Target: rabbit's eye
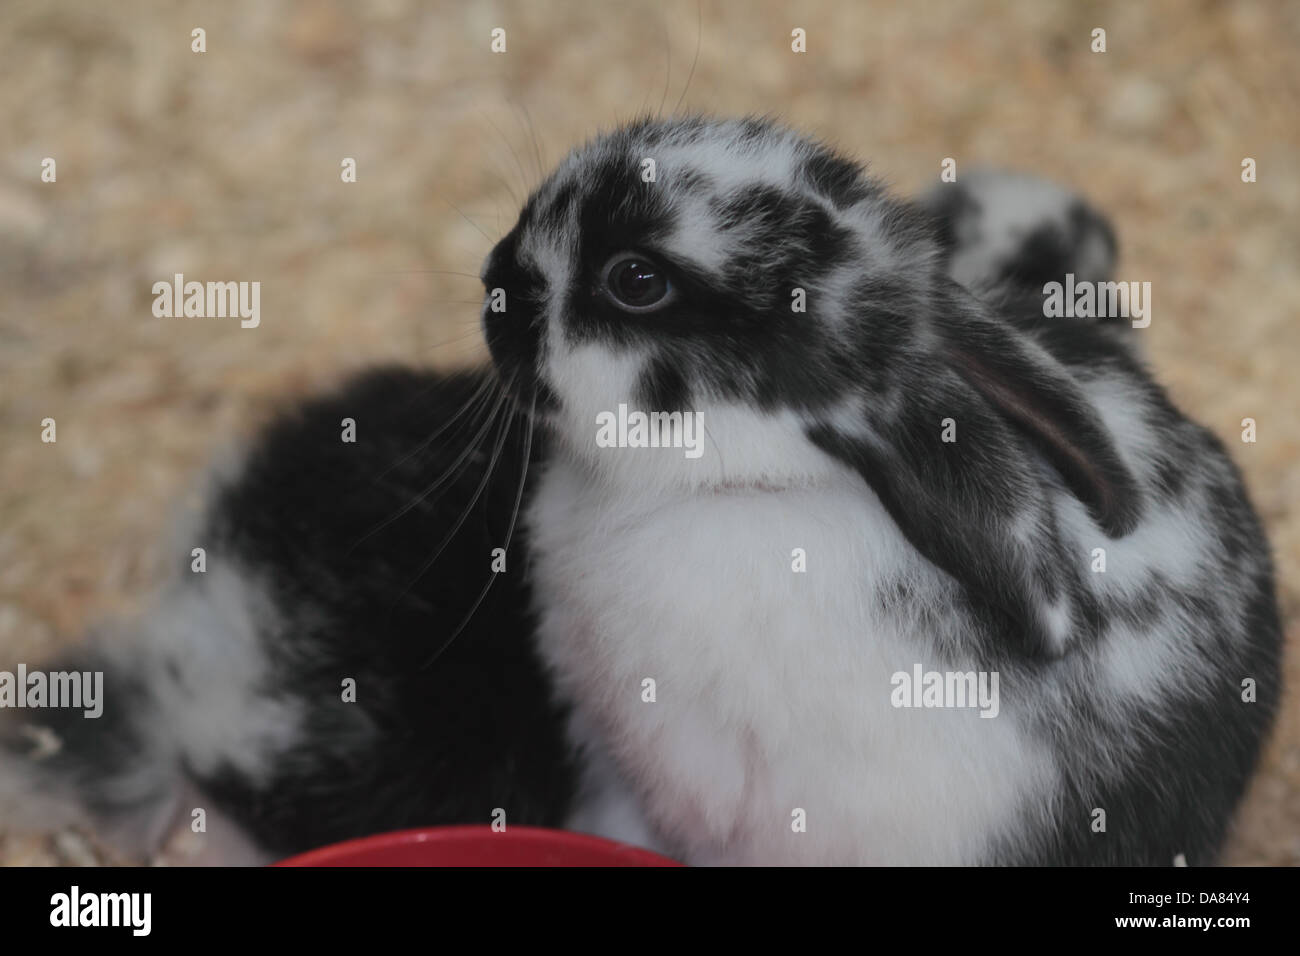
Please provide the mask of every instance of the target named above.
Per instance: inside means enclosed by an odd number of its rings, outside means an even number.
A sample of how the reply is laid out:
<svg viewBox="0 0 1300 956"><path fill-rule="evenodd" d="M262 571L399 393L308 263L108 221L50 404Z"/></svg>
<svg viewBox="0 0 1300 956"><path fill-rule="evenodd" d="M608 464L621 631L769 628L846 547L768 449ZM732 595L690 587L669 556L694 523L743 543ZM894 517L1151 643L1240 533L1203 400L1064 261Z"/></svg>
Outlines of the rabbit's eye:
<svg viewBox="0 0 1300 956"><path fill-rule="evenodd" d="M609 295L619 307L633 312L648 311L663 306L669 301L672 288L664 269L643 254L625 252L612 257L604 271L604 285Z"/></svg>

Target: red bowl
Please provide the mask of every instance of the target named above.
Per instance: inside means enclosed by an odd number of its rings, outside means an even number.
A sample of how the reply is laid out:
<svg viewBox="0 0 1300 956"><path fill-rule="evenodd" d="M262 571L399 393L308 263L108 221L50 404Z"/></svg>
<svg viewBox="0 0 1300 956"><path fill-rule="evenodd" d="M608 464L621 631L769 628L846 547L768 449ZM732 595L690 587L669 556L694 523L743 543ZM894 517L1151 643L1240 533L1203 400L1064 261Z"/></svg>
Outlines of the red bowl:
<svg viewBox="0 0 1300 956"><path fill-rule="evenodd" d="M533 827L509 825L505 831L495 832L488 825L465 825L406 830L346 841L291 857L273 865L287 867L386 867L569 866L592 867L617 866L681 866L677 862L647 850L580 833Z"/></svg>

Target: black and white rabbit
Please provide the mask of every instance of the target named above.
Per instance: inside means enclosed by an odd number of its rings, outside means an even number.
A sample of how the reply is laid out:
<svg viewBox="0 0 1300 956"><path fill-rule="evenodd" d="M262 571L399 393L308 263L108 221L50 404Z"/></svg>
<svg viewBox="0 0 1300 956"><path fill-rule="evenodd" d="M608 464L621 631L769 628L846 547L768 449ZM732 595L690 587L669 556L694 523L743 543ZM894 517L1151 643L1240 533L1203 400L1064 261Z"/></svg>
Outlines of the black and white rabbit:
<svg viewBox="0 0 1300 956"><path fill-rule="evenodd" d="M499 375L528 417L493 418L493 383L481 375L379 372L276 423L210 497L205 518L177 544L182 576L129 636L106 635L67 665L110 675L100 722L46 712L9 716L0 763L0 823L81 820L135 849L153 850L191 806L211 806L237 833L208 836L204 859L257 859L397 826L490 819L566 825L668 850L689 863L1051 863L1212 861L1275 708L1279 636L1267 547L1234 469L1215 438L1178 415L1114 330L1087 321L1043 319L1041 283L1065 272L1104 276L1115 250L1105 221L1053 187L953 183L915 207L892 200L853 163L764 120L636 122L575 151L537 191L484 267L489 297L484 330ZM966 709L894 708L893 675L914 670L999 674L997 717ZM682 416L660 437L685 440L688 420L699 425L696 448L603 447L600 423L621 407ZM52 727L62 749L31 748L36 720ZM189 572L193 546L208 548L208 571ZM357 444L339 442L342 418L357 420ZM497 547L508 547L508 572L490 569ZM340 700L344 679L356 679L356 703ZM1242 702L1245 679L1256 681L1258 702Z"/></svg>
<svg viewBox="0 0 1300 956"><path fill-rule="evenodd" d="M574 151L536 192L486 263L485 286L504 290L508 308L483 314L494 363L553 438L527 513L542 653L572 714L571 737L585 761L584 789L570 825L660 846L690 863L761 864L1210 863L1254 764L1279 693L1279 629L1267 543L1228 455L1211 433L1181 416L1113 329L1088 320L1044 318L1042 284L1069 271L1102 278L1114 259L1106 223L1057 189L1025 183L1026 209L1004 210L1005 179L958 185L917 207L893 200L853 162L765 120L635 122ZM998 709L900 707L895 676L919 673L998 675ZM659 447L611 447L603 425L628 410L662 414ZM685 454L689 420L703 431L702 452Z"/></svg>
<svg viewBox="0 0 1300 956"><path fill-rule="evenodd" d="M0 711L0 831L81 825L96 832L122 856L208 864L255 864L348 838L419 825L497 822L556 826L564 820L575 783L561 718L534 651L526 557L511 527L527 490L523 478L542 441L522 416L506 412L501 387L485 370L455 375L384 368L278 418L239 459L214 473L204 508L174 535L177 575L140 620L114 626L45 669L104 672L103 716L86 720L80 710ZM206 569L196 574L191 550L204 548ZM205 833L191 832L197 808L204 809ZM350 418L356 441L343 441Z"/></svg>

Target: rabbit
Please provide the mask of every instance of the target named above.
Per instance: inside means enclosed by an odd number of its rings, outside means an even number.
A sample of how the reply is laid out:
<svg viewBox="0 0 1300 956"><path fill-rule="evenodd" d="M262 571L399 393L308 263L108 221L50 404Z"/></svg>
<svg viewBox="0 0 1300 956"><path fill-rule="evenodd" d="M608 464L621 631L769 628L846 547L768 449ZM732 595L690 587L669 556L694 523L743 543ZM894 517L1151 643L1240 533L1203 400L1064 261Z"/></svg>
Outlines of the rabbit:
<svg viewBox="0 0 1300 956"><path fill-rule="evenodd" d="M767 118L634 120L575 149L534 192L484 265L484 330L497 373L548 438L525 515L539 649L563 706L581 780L567 826L667 851L688 864L1157 865L1214 863L1277 706L1281 640L1269 545L1221 441L1179 412L1139 358L1139 332L1118 322L1044 317L1043 286L1066 272L1102 279L1115 265L1114 230L1087 203L1056 187L1003 175L943 185L915 202L894 198L856 162ZM997 699L977 710L955 692L967 677ZM958 678L932 705L909 681Z"/></svg>
<svg viewBox="0 0 1300 956"><path fill-rule="evenodd" d="M0 832L76 827L92 831L118 859L204 865L258 865L342 840L416 826L459 823L559 825L569 811L577 775L564 740L565 721L533 646L526 556L511 526L529 488L524 477L543 443L526 418L504 405L499 384L483 369L450 374L382 367L279 415L248 448L213 470L200 507L174 534L175 575L140 619L109 626L46 668L104 674L103 715L89 720L78 710L0 710ZM191 552L205 549L200 569Z"/></svg>

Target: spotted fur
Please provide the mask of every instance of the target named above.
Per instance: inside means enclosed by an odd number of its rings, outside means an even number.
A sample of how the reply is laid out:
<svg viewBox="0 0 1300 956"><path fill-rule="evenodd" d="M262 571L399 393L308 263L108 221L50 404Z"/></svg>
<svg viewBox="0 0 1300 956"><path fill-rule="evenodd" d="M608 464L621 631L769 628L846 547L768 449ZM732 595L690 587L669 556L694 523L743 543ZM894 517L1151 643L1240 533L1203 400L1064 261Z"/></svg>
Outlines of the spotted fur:
<svg viewBox="0 0 1300 956"><path fill-rule="evenodd" d="M630 817L608 812L612 785L643 817L619 833L635 839L645 826L686 861L734 863L1131 863L1212 862L1277 701L1279 632L1268 547L1233 464L1213 435L1180 415L1125 341L1087 320L1044 319L1040 284L1068 271L1103 278L1114 261L1110 227L1084 203L1056 188L1002 177L976 178L950 201L900 202L837 153L770 122L697 119L635 122L575 150L539 188L485 266L485 284L505 289L511 306L484 319L496 366L539 411L555 443L529 514L543 653L574 716L573 741L603 771L591 780L574 825ZM998 671L1003 709L992 721L962 711L892 708L890 675L920 664L928 671ZM709 440L698 461L673 448L600 448L596 416L619 406L701 414ZM655 259L670 277L676 295L650 315L623 311L601 285L600 265L621 248ZM796 548L807 554L807 572L791 570ZM806 313L791 309L796 288L806 293ZM802 809L808 831L790 826Z"/></svg>

